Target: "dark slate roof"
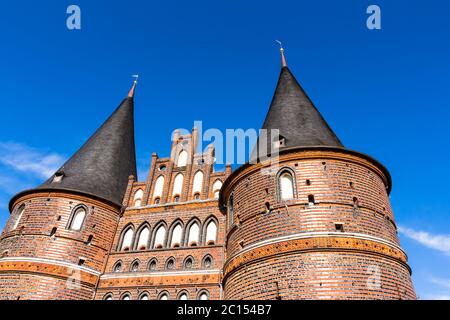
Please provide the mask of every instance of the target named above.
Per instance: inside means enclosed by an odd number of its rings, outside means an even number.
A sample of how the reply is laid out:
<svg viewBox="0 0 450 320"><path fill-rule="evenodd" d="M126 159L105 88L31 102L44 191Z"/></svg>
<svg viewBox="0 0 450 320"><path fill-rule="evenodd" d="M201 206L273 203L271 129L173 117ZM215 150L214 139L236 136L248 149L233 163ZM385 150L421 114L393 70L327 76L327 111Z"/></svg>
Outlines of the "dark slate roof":
<svg viewBox="0 0 450 320"><path fill-rule="evenodd" d="M297 147L322 146L343 147L343 145L316 108L287 66L283 66L281 70L276 89L271 104L263 125L261 129L278 129L280 136L284 138L285 144L280 147L280 151L283 149ZM271 150L272 145L269 131L269 139L267 139L267 150ZM253 150L252 159L255 155L256 149Z"/></svg>
<svg viewBox="0 0 450 320"><path fill-rule="evenodd" d="M59 170L36 190L43 189L67 190L79 192L106 200L115 204L121 205L130 174L136 176L136 167L134 133L134 106L133 95L126 97L114 112L88 140ZM61 182L54 182L55 175L59 175L62 171L63 175Z"/></svg>

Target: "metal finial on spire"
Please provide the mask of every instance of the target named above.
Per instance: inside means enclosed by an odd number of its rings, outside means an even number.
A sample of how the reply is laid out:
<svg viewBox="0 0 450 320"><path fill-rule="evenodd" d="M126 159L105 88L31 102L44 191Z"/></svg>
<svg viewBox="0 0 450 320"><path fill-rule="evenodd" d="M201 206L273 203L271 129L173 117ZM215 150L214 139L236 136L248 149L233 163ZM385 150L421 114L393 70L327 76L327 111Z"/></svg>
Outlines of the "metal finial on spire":
<svg viewBox="0 0 450 320"><path fill-rule="evenodd" d="M134 80L133 85L128 94L129 99L130 98L134 97L134 93L138 78L139 78L139 75L136 74L131 76L136 80Z"/></svg>
<svg viewBox="0 0 450 320"><path fill-rule="evenodd" d="M277 40L275 40L280 46L280 50L282 62L282 67L287 67L287 64L284 53L284 49L281 41Z"/></svg>

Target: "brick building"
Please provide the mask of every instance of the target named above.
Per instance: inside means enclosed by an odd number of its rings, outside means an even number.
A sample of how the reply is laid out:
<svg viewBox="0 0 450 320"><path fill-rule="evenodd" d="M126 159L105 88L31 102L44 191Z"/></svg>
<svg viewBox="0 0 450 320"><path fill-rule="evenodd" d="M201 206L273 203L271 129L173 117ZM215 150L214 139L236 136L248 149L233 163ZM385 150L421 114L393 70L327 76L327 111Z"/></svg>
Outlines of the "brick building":
<svg viewBox="0 0 450 320"><path fill-rule="evenodd" d="M282 67L274 96L262 128L280 131L276 139L259 137L259 146L279 155L276 169L254 149L253 160L232 172L228 164L224 172L214 172L214 148L210 145L204 153L197 153L198 133L195 127L190 134L173 133L170 157L162 158L153 153L146 181L136 181L133 110L135 83L127 96L111 116L59 170L39 187L16 194L9 203L11 215L0 237L0 299L95 299L99 300L200 299L416 299L407 258L399 243L396 225L388 197L391 187L391 178L386 168L371 157L345 148L310 100L287 66L282 49Z"/></svg>

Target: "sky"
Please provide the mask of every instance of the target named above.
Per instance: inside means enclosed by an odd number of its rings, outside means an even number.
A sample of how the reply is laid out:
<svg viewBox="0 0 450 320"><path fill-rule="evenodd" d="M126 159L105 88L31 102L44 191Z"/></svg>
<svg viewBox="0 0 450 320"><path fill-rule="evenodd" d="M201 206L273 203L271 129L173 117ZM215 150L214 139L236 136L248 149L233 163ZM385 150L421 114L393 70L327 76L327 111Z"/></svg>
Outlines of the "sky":
<svg viewBox="0 0 450 320"><path fill-rule="evenodd" d="M172 131L177 128L192 128L196 120L202 121L203 129L257 128L261 126L271 100L279 73L280 63L277 39L283 42L289 66L322 114L346 147L371 155L389 169L393 179L393 188L390 196L402 245L408 254L415 288L420 299L450 299L450 203L449 190L450 172L447 167L450 150L449 132L450 28L450 3L444 0L412 1L401 0L391 1L264 1L260 0L194 1L103 0L27 1L3 3L0 9L1 48L0 53L0 90L2 97L0 112L0 225L2 229L9 215L8 202L13 194L40 184L74 152L112 112L126 95L132 83L131 74L140 75L135 101L135 128L139 179L144 181L152 151L163 157L169 155ZM81 8L81 30L68 30L66 8L74 3ZM366 25L368 5L377 4L381 10L381 30L369 30Z"/></svg>

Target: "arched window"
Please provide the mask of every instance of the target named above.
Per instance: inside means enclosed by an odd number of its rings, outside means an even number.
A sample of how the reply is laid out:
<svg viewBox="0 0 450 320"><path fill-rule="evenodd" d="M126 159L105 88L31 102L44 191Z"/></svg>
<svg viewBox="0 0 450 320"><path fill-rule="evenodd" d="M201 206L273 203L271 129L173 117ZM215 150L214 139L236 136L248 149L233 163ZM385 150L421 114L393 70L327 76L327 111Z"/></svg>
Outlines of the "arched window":
<svg viewBox="0 0 450 320"><path fill-rule="evenodd" d="M149 262L148 269L150 271L155 271L156 269L157 264L157 260L154 258Z"/></svg>
<svg viewBox="0 0 450 320"><path fill-rule="evenodd" d="M158 299L161 300L169 300L169 296L167 292L164 292L160 294Z"/></svg>
<svg viewBox="0 0 450 320"><path fill-rule="evenodd" d="M130 293L126 293L122 295L121 300L131 300L131 297Z"/></svg>
<svg viewBox="0 0 450 320"><path fill-rule="evenodd" d="M288 171L283 171L279 176L279 189L280 199L282 200L286 200L293 199L294 197L294 180L292 174Z"/></svg>
<svg viewBox="0 0 450 320"><path fill-rule="evenodd" d="M182 238L182 227L180 223L178 223L172 230L171 244L170 245L172 248L181 246Z"/></svg>
<svg viewBox="0 0 450 320"><path fill-rule="evenodd" d="M230 228L234 223L234 195L235 194L231 193L229 198L228 205L228 227Z"/></svg>
<svg viewBox="0 0 450 320"><path fill-rule="evenodd" d="M175 269L175 259L172 257L168 259L166 263L166 268L167 270L171 270Z"/></svg>
<svg viewBox="0 0 450 320"><path fill-rule="evenodd" d="M143 250L147 249L148 243L149 242L150 230L146 225L145 227L140 230L139 235L137 247L138 250Z"/></svg>
<svg viewBox="0 0 450 320"><path fill-rule="evenodd" d="M199 242L200 230L199 224L196 222L195 222L191 224L189 228L187 245L190 246L197 246Z"/></svg>
<svg viewBox="0 0 450 320"><path fill-rule="evenodd" d="M192 257L187 257L189 258L186 258L183 264L184 268L187 269L192 269L194 264L194 261Z"/></svg>
<svg viewBox="0 0 450 320"><path fill-rule="evenodd" d="M188 300L188 294L185 292L181 292L178 297L178 300Z"/></svg>
<svg viewBox="0 0 450 320"><path fill-rule="evenodd" d="M139 270L139 260L138 262L137 260L133 262L130 268L130 271L133 272L138 272Z"/></svg>
<svg viewBox="0 0 450 320"><path fill-rule="evenodd" d="M106 294L103 298L103 300L113 300L113 296L112 293L110 293Z"/></svg>
<svg viewBox="0 0 450 320"><path fill-rule="evenodd" d="M138 189L135 193L134 198L134 206L136 207L141 206L143 195L143 191L142 189Z"/></svg>
<svg viewBox="0 0 450 320"><path fill-rule="evenodd" d="M86 214L86 209L83 207L79 207L77 208L76 208L73 214L69 229L77 231L81 230Z"/></svg>
<svg viewBox="0 0 450 320"><path fill-rule="evenodd" d="M16 229L20 222L20 221L25 209L25 205L23 203L18 209L16 214L16 218L13 226L13 230Z"/></svg>
<svg viewBox="0 0 450 320"><path fill-rule="evenodd" d="M120 272L122 269L122 263L123 262L120 261L116 262L113 268L113 272Z"/></svg>
<svg viewBox="0 0 450 320"><path fill-rule="evenodd" d="M181 167L186 166L188 157L188 154L186 150L183 150L179 153L177 163L177 167Z"/></svg>
<svg viewBox="0 0 450 320"><path fill-rule="evenodd" d="M213 245L216 243L217 233L217 225L215 221L213 220L209 221L206 228L206 232L205 243L208 245Z"/></svg>
<svg viewBox="0 0 450 320"><path fill-rule="evenodd" d="M222 186L222 181L220 180L216 180L213 185L212 189L214 197L214 198L218 198L219 196L220 190Z"/></svg>
<svg viewBox="0 0 450 320"><path fill-rule="evenodd" d="M149 294L146 292L145 292L141 294L139 298L139 300L149 300Z"/></svg>
<svg viewBox="0 0 450 320"><path fill-rule="evenodd" d="M160 225L156 231L155 235L153 248L163 248L164 246L165 239L166 235L166 228L164 225Z"/></svg>
<svg viewBox="0 0 450 320"><path fill-rule="evenodd" d="M203 268L208 269L212 267L213 265L213 261L211 256L210 255L206 255L203 259L202 264Z"/></svg>
<svg viewBox="0 0 450 320"><path fill-rule="evenodd" d="M208 291L204 290L200 291L200 292L198 296L198 300L209 300L209 295Z"/></svg>
<svg viewBox="0 0 450 320"><path fill-rule="evenodd" d="M180 173L175 177L173 186L173 190L172 194L175 196L177 195L181 195L182 191L184 177L183 174Z"/></svg>
<svg viewBox="0 0 450 320"><path fill-rule="evenodd" d="M203 180L204 176L202 171L197 171L195 175L194 176L192 193L194 194L199 193L197 194L201 194L203 185Z"/></svg>
<svg viewBox="0 0 450 320"><path fill-rule="evenodd" d="M121 251L129 251L131 248L133 240L134 232L132 228L130 226L124 234L122 240Z"/></svg>
<svg viewBox="0 0 450 320"><path fill-rule="evenodd" d="M160 198L158 197L154 199L154 204L160 204Z"/></svg>
<svg viewBox="0 0 450 320"><path fill-rule="evenodd" d="M156 203L156 199L160 199L162 197L164 186L165 179L164 176L160 175L156 180L153 193L153 200L154 198Z"/></svg>

